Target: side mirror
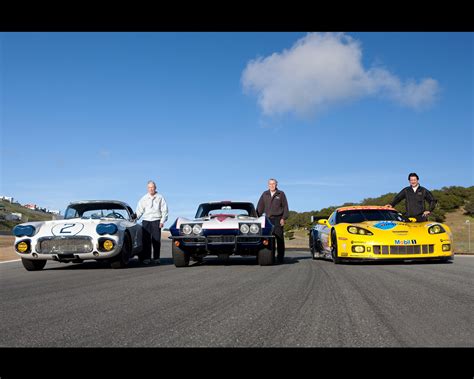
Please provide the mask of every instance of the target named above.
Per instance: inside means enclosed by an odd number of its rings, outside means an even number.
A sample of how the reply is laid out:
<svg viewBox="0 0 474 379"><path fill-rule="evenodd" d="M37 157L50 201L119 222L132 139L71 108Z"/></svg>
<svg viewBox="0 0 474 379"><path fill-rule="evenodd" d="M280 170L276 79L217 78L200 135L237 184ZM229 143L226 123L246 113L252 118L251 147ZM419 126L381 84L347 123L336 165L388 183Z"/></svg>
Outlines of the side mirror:
<svg viewBox="0 0 474 379"><path fill-rule="evenodd" d="M329 226L329 223L327 219L319 219L318 222L318 224L323 225Z"/></svg>
<svg viewBox="0 0 474 379"><path fill-rule="evenodd" d="M133 221L137 221L137 214L136 213L132 213L131 216L131 220Z"/></svg>
<svg viewBox="0 0 474 379"><path fill-rule="evenodd" d="M410 216L409 221L413 223L413 222L417 222L417 219L412 217L411 218Z"/></svg>

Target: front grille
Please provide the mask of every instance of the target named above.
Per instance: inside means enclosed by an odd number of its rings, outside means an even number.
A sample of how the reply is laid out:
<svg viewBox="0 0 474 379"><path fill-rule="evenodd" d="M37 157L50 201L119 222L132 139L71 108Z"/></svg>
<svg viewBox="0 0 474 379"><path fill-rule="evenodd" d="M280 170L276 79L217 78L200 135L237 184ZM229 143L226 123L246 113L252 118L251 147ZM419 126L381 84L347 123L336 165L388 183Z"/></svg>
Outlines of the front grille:
<svg viewBox="0 0 474 379"><path fill-rule="evenodd" d="M208 243L235 243L235 236L209 236L208 239Z"/></svg>
<svg viewBox="0 0 474 379"><path fill-rule="evenodd" d="M40 241L39 246L39 252L43 254L66 253L85 253L92 252L93 246L91 239L88 237L72 237L64 238L58 237L60 238L51 238Z"/></svg>
<svg viewBox="0 0 474 379"><path fill-rule="evenodd" d="M430 254L434 253L434 245L374 245L373 250L374 254L391 255L400 255L421 254Z"/></svg>

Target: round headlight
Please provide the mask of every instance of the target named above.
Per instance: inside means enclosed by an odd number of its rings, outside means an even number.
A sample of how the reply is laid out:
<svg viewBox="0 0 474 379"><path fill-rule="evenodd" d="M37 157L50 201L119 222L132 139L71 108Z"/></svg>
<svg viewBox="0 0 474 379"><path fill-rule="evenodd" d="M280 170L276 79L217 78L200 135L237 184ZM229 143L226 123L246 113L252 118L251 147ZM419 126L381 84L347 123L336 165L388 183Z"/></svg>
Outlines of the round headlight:
<svg viewBox="0 0 474 379"><path fill-rule="evenodd" d="M17 250L21 253L23 253L27 251L28 249L28 244L25 242L20 242L17 246Z"/></svg>
<svg viewBox="0 0 474 379"><path fill-rule="evenodd" d="M112 241L111 240L108 240L104 241L103 245L104 249L108 251L112 250L112 249L114 245Z"/></svg>
<svg viewBox="0 0 474 379"><path fill-rule="evenodd" d="M192 227L191 226L186 224L187 225L184 225L182 230L185 235L187 235L191 234L192 230Z"/></svg>
<svg viewBox="0 0 474 379"><path fill-rule="evenodd" d="M257 234L259 231L259 226L256 224L252 224L250 227L250 232L253 234Z"/></svg>
<svg viewBox="0 0 474 379"><path fill-rule="evenodd" d="M203 228L199 225L197 224L193 226L192 230L194 234L200 234L200 233L202 229Z"/></svg>
<svg viewBox="0 0 474 379"><path fill-rule="evenodd" d="M246 234L248 233L250 229L248 225L246 224L242 224L240 227L240 229L241 233Z"/></svg>
<svg viewBox="0 0 474 379"><path fill-rule="evenodd" d="M349 228L348 226L348 231L353 234L357 234L358 229L356 228L358 227L351 226Z"/></svg>

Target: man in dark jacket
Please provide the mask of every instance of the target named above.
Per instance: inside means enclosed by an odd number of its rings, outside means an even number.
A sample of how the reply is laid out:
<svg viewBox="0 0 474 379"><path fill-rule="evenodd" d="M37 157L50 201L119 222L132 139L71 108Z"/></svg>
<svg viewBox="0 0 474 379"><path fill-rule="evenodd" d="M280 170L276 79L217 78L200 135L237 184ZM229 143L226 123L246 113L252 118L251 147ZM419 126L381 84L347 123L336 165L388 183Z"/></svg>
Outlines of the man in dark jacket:
<svg viewBox="0 0 474 379"><path fill-rule="evenodd" d="M436 205L436 200L429 190L419 185L419 176L415 173L410 173L408 177L410 184L410 186L404 188L395 196L391 203L386 205L393 207L405 198L406 202L406 216L416 218L417 222L423 222L428 220L428 216L434 209ZM425 210L425 201L429 203L429 210Z"/></svg>
<svg viewBox="0 0 474 379"><path fill-rule="evenodd" d="M289 211L287 199L285 193L277 189L277 182L274 178L268 180L268 190L262 193L257 206L257 213L259 218L264 212L274 226L274 233L277 246L277 253L278 263L283 263L285 250L284 235L283 227L289 216Z"/></svg>

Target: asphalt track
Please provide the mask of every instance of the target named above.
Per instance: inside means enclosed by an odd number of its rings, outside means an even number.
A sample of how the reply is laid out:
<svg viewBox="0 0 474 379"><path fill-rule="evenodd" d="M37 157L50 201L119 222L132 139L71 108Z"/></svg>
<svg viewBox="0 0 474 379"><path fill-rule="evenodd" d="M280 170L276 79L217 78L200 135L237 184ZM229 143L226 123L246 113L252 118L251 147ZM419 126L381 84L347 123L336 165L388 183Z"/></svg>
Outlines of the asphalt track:
<svg viewBox="0 0 474 379"><path fill-rule="evenodd" d="M207 258L204 264L178 269L172 263L169 241L163 241L162 266L144 266L133 260L128 269L114 270L94 261L81 264L64 264L49 262L43 271L27 272L18 261L0 264L1 317L0 330L0 346L7 347L304 347L474 347L474 256L456 256L453 263L407 263L334 265L331 261L312 260L307 251L287 251L286 264L264 267L256 265L254 259L234 257L227 266L214 258Z"/></svg>

